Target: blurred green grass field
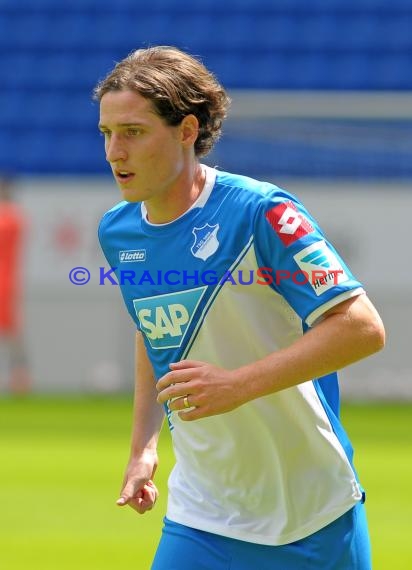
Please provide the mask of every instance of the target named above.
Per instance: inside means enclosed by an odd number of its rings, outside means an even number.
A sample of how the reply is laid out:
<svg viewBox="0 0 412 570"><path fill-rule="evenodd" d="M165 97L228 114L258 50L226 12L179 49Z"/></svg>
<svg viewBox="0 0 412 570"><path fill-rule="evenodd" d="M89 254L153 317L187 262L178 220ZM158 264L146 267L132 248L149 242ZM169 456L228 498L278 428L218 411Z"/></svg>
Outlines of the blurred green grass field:
<svg viewBox="0 0 412 570"><path fill-rule="evenodd" d="M110 570L121 568L148 570L160 533L166 498L166 480L173 461L169 433L164 429L160 444L161 463L156 478L161 494L155 510L141 517L128 508L120 508L115 505L128 455L132 408L131 397L103 397L61 398L31 397L26 399L0 398L0 570ZM411 570L412 564L412 405L344 405L342 414L345 425L354 444L356 465L368 495L367 505L374 557L374 570Z"/></svg>

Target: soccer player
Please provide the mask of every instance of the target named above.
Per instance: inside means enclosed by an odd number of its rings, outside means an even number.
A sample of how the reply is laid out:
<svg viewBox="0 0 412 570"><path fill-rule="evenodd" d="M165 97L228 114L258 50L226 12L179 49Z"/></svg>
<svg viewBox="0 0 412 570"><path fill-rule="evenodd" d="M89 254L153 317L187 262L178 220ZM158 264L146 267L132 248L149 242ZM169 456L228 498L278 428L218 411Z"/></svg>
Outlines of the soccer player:
<svg viewBox="0 0 412 570"><path fill-rule="evenodd" d="M5 177L0 180L0 342L6 345L10 358L9 385L10 391L16 394L23 394L29 391L31 383L30 375L27 368L25 349L23 339L21 317L22 310L21 287L21 274L22 253L26 223L26 217L19 205L12 198L13 182Z"/></svg>
<svg viewBox="0 0 412 570"><path fill-rule="evenodd" d="M223 87L197 59L173 47L153 47L136 51L119 63L95 88L95 98L101 103L99 128L104 137L106 157L124 199L102 217L98 235L107 260L114 269L128 310L137 327L135 397L131 453L118 503L144 513L154 506L158 493L153 481L158 460L156 441L165 415L171 431L176 461L169 480L168 506L162 535L153 564L152 570L284 570L291 569L366 570L370 568L369 540L363 504L365 495L353 465L351 445L339 420L339 397L336 371L381 349L384 343L383 323L361 286L310 215L294 196L271 184L214 169L199 162L218 138L230 102Z"/></svg>

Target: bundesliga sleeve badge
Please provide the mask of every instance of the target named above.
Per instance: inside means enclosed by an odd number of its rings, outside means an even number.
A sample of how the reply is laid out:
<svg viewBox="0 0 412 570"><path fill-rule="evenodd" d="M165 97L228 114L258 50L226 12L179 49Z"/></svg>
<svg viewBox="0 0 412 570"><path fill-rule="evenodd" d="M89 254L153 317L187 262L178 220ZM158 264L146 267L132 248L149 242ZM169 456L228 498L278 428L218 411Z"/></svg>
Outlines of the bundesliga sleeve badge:
<svg viewBox="0 0 412 570"><path fill-rule="evenodd" d="M314 231L314 229L307 219L300 213L298 211L295 205L290 201L286 201L274 207L266 212L265 216L269 223L275 231L281 240L283 244L287 247L304 236Z"/></svg>

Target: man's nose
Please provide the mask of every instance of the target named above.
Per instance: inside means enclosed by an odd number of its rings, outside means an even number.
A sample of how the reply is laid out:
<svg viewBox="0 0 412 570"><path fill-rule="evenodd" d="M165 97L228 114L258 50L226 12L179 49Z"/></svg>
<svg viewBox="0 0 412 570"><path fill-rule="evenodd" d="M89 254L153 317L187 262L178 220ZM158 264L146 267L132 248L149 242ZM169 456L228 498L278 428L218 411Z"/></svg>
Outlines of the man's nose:
<svg viewBox="0 0 412 570"><path fill-rule="evenodd" d="M120 160L125 160L127 157L127 153L118 136L112 134L110 138L106 144L106 160L111 163L116 162Z"/></svg>

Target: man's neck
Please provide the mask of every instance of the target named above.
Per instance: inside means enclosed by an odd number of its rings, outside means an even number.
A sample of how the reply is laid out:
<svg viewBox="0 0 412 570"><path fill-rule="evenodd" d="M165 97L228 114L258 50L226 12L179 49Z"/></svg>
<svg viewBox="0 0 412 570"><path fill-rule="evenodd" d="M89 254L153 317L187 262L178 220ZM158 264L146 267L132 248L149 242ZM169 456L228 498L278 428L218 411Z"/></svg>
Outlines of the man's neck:
<svg viewBox="0 0 412 570"><path fill-rule="evenodd" d="M200 195L205 185L206 173L200 164L196 163L191 171L184 175L170 191L159 197L145 202L148 221L153 224L162 224L170 222L178 218L186 212L194 203Z"/></svg>

